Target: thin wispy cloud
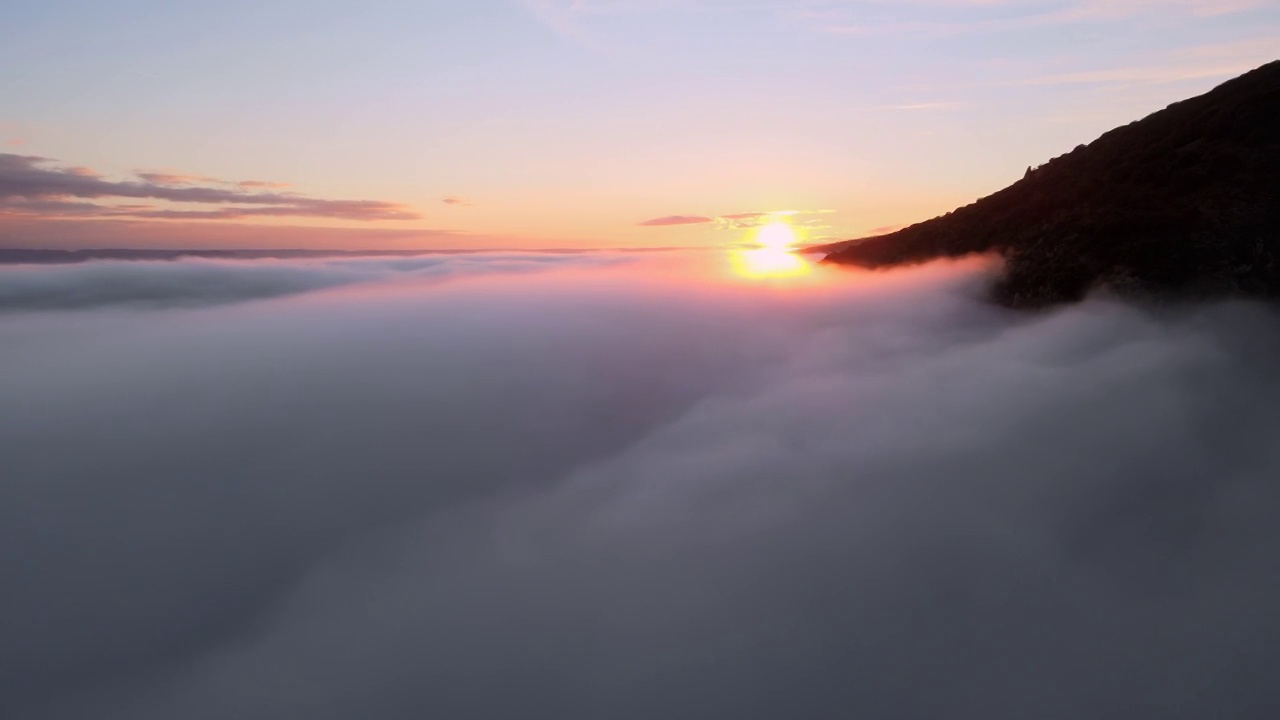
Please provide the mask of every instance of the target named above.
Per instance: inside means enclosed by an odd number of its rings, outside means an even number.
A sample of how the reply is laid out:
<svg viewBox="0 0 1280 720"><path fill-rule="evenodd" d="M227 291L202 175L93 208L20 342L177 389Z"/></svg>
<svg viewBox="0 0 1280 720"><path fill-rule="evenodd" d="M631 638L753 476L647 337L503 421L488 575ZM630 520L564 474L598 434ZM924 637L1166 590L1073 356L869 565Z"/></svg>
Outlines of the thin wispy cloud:
<svg viewBox="0 0 1280 720"><path fill-rule="evenodd" d="M159 185L172 185L215 184L222 184L222 181L212 177L165 172L143 171L136 171L135 175L142 180Z"/></svg>
<svg viewBox="0 0 1280 720"><path fill-rule="evenodd" d="M1280 29L1259 37L1246 38L1235 42L1186 47L1149 58L1144 62L1112 67L1069 69L1043 69L1035 73L987 84L1007 87L1069 85L1154 85L1206 79L1225 79L1242 73L1275 59L1280 43Z"/></svg>
<svg viewBox="0 0 1280 720"><path fill-rule="evenodd" d="M8 215L125 217L151 219L185 219L216 220L258 217L298 217L331 218L360 221L417 219L421 215L403 204L376 200L322 199L294 193L265 192L258 189L280 186L262 181L234 182L200 176L150 172L137 173L134 180L110 180L88 168L56 166L49 158L0 153L0 214ZM144 199L179 204L179 207L117 203L123 199ZM188 208L190 204L216 207Z"/></svg>
<svg viewBox="0 0 1280 720"><path fill-rule="evenodd" d="M586 22L589 17L607 10L610 5L576 0L522 0L523 5L544 25L558 35L577 44L599 52L611 52L611 47L588 29Z"/></svg>
<svg viewBox="0 0 1280 720"><path fill-rule="evenodd" d="M638 223L644 227L658 227L678 225L713 224L720 230L747 229L767 224L783 218L790 218L789 222L794 225L816 229L828 227L817 216L829 214L831 210L802 211L792 210L742 212L705 216L699 215L674 215L656 218Z"/></svg>
<svg viewBox="0 0 1280 720"><path fill-rule="evenodd" d="M254 189L258 188L265 189L284 189L293 186L289 183L255 180L246 180L244 181L237 181L236 184L240 187L248 189Z"/></svg>
<svg viewBox="0 0 1280 720"><path fill-rule="evenodd" d="M1181 50L1179 54L1184 57L1201 59L1208 58L1252 59L1265 58L1272 58L1280 52L1280 27L1256 36L1241 38L1231 42L1198 45Z"/></svg>
<svg viewBox="0 0 1280 720"><path fill-rule="evenodd" d="M721 9L736 9L733 0L520 0L521 4L548 29L568 41L593 51L608 55L617 55L634 48L615 33L606 34L600 27L603 22L620 18L694 12Z"/></svg>
<svg viewBox="0 0 1280 720"><path fill-rule="evenodd" d="M246 189L283 189L291 187L289 183L255 180L232 181L206 176L164 171L145 171L139 170L134 173L138 178L157 185L185 186L196 185L208 185L234 187Z"/></svg>
<svg viewBox="0 0 1280 720"><path fill-rule="evenodd" d="M1227 65L1201 66L1168 65L1124 67L1091 71L1045 74L1003 83L1010 86L1031 85L1104 84L1118 83L1129 84L1158 84L1210 78L1227 78L1253 69L1254 65L1249 63Z"/></svg>
<svg viewBox="0 0 1280 720"><path fill-rule="evenodd" d="M909 2L851 2L827 4L821 7L802 10L800 14L825 32L856 37L891 35L943 36L970 33L988 33L1024 30L1035 27L1123 20L1143 15L1179 13L1200 17L1223 16L1265 6L1264 0L1076 0L1066 3L1029 2L1022 0L925 0Z"/></svg>
<svg viewBox="0 0 1280 720"><path fill-rule="evenodd" d="M875 109L883 111L903 111L907 112L916 111L929 111L959 109L965 107L966 103L956 102L943 102L927 102L895 104L877 106Z"/></svg>
<svg viewBox="0 0 1280 720"><path fill-rule="evenodd" d="M639 225L645 227L654 227L711 223L715 221L713 217L680 215L674 215L656 218L640 222Z"/></svg>

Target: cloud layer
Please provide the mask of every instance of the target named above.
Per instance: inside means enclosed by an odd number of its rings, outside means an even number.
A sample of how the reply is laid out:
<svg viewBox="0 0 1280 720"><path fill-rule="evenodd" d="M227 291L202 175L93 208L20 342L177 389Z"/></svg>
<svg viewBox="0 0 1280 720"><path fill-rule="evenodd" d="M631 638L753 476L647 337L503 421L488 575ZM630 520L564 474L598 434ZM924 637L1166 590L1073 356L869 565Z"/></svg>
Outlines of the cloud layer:
<svg viewBox="0 0 1280 720"><path fill-rule="evenodd" d="M228 182L206 177L154 172L139 172L136 180L116 181L107 179L86 168L52 166L47 158L0 153L0 214L52 217L93 217L203 220L220 220L259 217L315 217L365 221L418 219L419 215L403 205L384 201L319 199L293 193L278 192L283 184L260 181ZM178 207L118 202L123 199L158 201L182 204ZM190 209L187 203L211 207Z"/></svg>
<svg viewBox="0 0 1280 720"><path fill-rule="evenodd" d="M714 224L719 230L739 230L757 227L786 218L788 223L816 230L829 228L820 217L833 211L828 210L806 211L783 210L781 211L758 211L734 213L712 216L690 215L674 215L655 218L637 223L642 227L658 227L700 224Z"/></svg>
<svg viewBox="0 0 1280 720"><path fill-rule="evenodd" d="M640 226L649 227L711 223L715 221L713 217L700 216L678 215L671 215L647 220L639 223Z"/></svg>
<svg viewBox="0 0 1280 720"><path fill-rule="evenodd" d="M1274 576L1279 514L1280 324L1272 310L1240 303L1152 313L1099 299L1043 316L1014 316L980 302L987 267L940 264L887 275L811 275L790 285L724 280L685 255L652 254L601 264L601 256L561 256L546 273L472 266L446 283L409 282L383 265L376 282L226 306L12 312L0 317L0 458L0 638L0 715L17 720L211 718L779 718L918 717L981 718L1275 717L1280 588ZM230 269L287 293L298 277L336 272L331 264L239 263ZM208 262L148 263L182 289ZM48 280L69 294L100 281L90 274Z"/></svg>
<svg viewBox="0 0 1280 720"><path fill-rule="evenodd" d="M162 307L216 305L295 294L347 285L393 281L430 281L475 274L490 275L537 271L565 264L580 267L598 266L621 261L621 257L596 254L509 253L484 253L338 259L246 261L186 258L174 262L156 261L105 260L65 266L0 265L0 313L114 306Z"/></svg>

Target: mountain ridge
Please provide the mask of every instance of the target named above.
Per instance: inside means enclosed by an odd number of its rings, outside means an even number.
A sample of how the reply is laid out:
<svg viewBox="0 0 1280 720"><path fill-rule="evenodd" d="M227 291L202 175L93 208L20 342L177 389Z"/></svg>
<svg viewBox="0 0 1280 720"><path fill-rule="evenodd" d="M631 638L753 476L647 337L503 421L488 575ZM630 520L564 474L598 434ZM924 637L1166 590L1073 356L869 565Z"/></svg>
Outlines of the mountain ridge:
<svg viewBox="0 0 1280 720"><path fill-rule="evenodd" d="M1144 118L1118 128L1028 171L1020 181L950 213L888 234L824 246L833 250L823 262L881 268L995 251L1005 258L1005 272L992 289L995 301L1014 307L1037 307L1078 300L1101 285L1129 295L1155 295L1280 297L1280 61L1274 61L1226 82L1200 96L1177 102Z"/></svg>

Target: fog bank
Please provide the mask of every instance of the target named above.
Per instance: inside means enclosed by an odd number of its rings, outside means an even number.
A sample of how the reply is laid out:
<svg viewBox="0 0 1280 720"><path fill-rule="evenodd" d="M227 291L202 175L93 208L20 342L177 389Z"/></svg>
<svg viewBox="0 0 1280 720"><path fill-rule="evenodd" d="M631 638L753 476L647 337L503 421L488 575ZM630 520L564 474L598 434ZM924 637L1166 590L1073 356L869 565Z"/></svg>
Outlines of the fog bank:
<svg viewBox="0 0 1280 720"><path fill-rule="evenodd" d="M1280 550L1280 323L1272 309L1243 302L1149 311L1100 298L1042 315L1012 314L981 300L991 270L980 262L932 265L885 274L817 272L794 279L735 280L704 254L475 255L330 260L122 262L0 269L0 717L21 719L630 718L1273 718L1280 710L1276 558Z"/></svg>

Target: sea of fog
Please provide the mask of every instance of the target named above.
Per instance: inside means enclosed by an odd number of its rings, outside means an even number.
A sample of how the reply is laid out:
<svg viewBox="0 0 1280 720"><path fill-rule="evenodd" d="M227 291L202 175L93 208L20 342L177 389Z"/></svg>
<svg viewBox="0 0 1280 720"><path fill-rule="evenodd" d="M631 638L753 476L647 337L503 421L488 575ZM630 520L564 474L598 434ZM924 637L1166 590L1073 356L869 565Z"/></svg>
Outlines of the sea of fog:
<svg viewBox="0 0 1280 720"><path fill-rule="evenodd" d="M90 262L73 265L0 267L0 716L8 720L684 719L897 718L1006 720L1280 717L1280 315L1254 303L1140 309L1103 297L1041 314L1017 314L983 302L993 262L976 260L879 273L832 270L756 272L717 252L587 252L251 261Z"/></svg>

